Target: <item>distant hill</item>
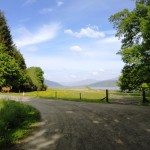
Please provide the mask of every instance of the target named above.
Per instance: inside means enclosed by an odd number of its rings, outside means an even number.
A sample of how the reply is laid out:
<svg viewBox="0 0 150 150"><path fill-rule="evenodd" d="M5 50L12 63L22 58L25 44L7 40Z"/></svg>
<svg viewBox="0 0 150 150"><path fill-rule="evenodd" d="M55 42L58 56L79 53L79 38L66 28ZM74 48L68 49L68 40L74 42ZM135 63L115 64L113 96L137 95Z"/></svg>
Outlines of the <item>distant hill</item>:
<svg viewBox="0 0 150 150"><path fill-rule="evenodd" d="M110 80L106 80L93 83L88 86L92 87L116 87L117 85L116 84L118 80L117 79L114 79Z"/></svg>
<svg viewBox="0 0 150 150"><path fill-rule="evenodd" d="M116 83L117 83L118 80L116 79L112 79L108 80L98 81L92 79L88 79L86 80L82 80L77 82L67 83L60 84L60 83L48 80L45 80L45 83L48 87L53 88L57 88L72 87L84 87L88 86L89 87L96 87L94 88L101 87L109 87L109 88L113 87L117 87Z"/></svg>
<svg viewBox="0 0 150 150"><path fill-rule="evenodd" d="M97 82L97 80L91 79L85 79L87 80L83 80L75 82L67 83L63 83L63 85L70 87L84 87L89 85L90 84Z"/></svg>
<svg viewBox="0 0 150 150"><path fill-rule="evenodd" d="M62 88L64 86L56 82L48 80L45 79L44 82L48 87L53 88Z"/></svg>

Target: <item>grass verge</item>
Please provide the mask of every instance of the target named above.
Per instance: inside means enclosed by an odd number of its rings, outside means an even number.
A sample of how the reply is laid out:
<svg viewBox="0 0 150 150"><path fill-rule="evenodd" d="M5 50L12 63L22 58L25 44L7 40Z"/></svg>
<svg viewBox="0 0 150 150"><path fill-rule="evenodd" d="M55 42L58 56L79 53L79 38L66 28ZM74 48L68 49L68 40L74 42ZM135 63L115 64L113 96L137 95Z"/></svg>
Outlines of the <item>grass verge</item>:
<svg viewBox="0 0 150 150"><path fill-rule="evenodd" d="M9 147L16 143L19 140L27 135L27 133L31 132L32 128L31 125L36 122L39 121L40 117L40 114L36 109L29 105L14 101L10 100L0 100L0 148L3 149L7 147Z"/></svg>

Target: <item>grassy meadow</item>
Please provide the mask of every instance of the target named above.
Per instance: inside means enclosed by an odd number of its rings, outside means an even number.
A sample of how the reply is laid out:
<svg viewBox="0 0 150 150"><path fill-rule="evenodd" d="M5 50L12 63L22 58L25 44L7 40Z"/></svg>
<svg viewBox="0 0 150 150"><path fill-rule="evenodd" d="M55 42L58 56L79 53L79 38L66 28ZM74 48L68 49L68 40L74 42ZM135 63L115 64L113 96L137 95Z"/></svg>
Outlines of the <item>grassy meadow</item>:
<svg viewBox="0 0 150 150"><path fill-rule="evenodd" d="M28 92L22 93L24 92L18 93L10 93L13 95L18 95L23 96L21 95L32 97L37 97L51 99L55 99L60 100L58 99L65 100L83 102L89 102L104 103L105 101L106 100L102 100L106 97L106 90L98 90L87 87L83 88L59 88L53 89L55 88L50 88L45 91L40 91ZM139 103L142 99L142 93L140 92L129 92L131 93L117 91L113 90L109 90L109 101L112 102L116 100L118 101L133 100L139 100ZM147 92L146 95L147 95L147 99L150 100L150 92Z"/></svg>
<svg viewBox="0 0 150 150"><path fill-rule="evenodd" d="M36 97L49 99L64 100L82 102L89 102L104 103L107 101L103 99L106 97L106 90L102 90L94 89L87 87L83 88L50 88L45 91L24 92L16 93L2 93L2 94L19 96L23 96ZM134 100L139 101L140 104L142 100L142 93L138 91L136 92L129 92L131 93L126 92L122 92L115 90L109 90L109 102L119 101L120 102L125 102L130 100L134 101ZM150 101L150 91L147 91L146 94L148 100Z"/></svg>
<svg viewBox="0 0 150 150"><path fill-rule="evenodd" d="M61 99L66 100L79 101L96 102L97 102L104 98L105 96L105 90L95 90L87 88L70 88L54 89L50 88L46 91L42 91L28 92L25 93L26 96L38 97L52 99Z"/></svg>

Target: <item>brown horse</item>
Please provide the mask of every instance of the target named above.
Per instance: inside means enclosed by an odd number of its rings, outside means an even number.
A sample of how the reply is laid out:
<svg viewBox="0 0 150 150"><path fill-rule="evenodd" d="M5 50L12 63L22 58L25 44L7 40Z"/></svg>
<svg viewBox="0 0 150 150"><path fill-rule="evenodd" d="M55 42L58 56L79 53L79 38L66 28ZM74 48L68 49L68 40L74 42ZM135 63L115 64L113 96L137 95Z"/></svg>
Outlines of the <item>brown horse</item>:
<svg viewBox="0 0 150 150"><path fill-rule="evenodd" d="M0 91L4 92L8 92L9 93L12 88L12 86L8 87L2 87L2 90Z"/></svg>

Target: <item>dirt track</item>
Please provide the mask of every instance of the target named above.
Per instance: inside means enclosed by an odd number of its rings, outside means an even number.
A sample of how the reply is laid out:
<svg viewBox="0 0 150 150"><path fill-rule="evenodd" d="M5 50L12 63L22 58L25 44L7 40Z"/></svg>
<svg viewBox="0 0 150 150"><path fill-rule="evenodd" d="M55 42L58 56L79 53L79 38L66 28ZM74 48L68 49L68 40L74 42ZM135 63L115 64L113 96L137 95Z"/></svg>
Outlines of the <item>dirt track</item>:
<svg viewBox="0 0 150 150"><path fill-rule="evenodd" d="M40 111L42 116L42 120L41 124L33 134L22 142L22 144L17 148L20 150L114 150L148 150L150 147L150 121L149 117L150 113L150 107L142 107L125 105L107 104L82 103L62 101L58 101L41 99L32 99L26 98L26 100L20 98L22 101L26 101L27 103L32 105Z"/></svg>

